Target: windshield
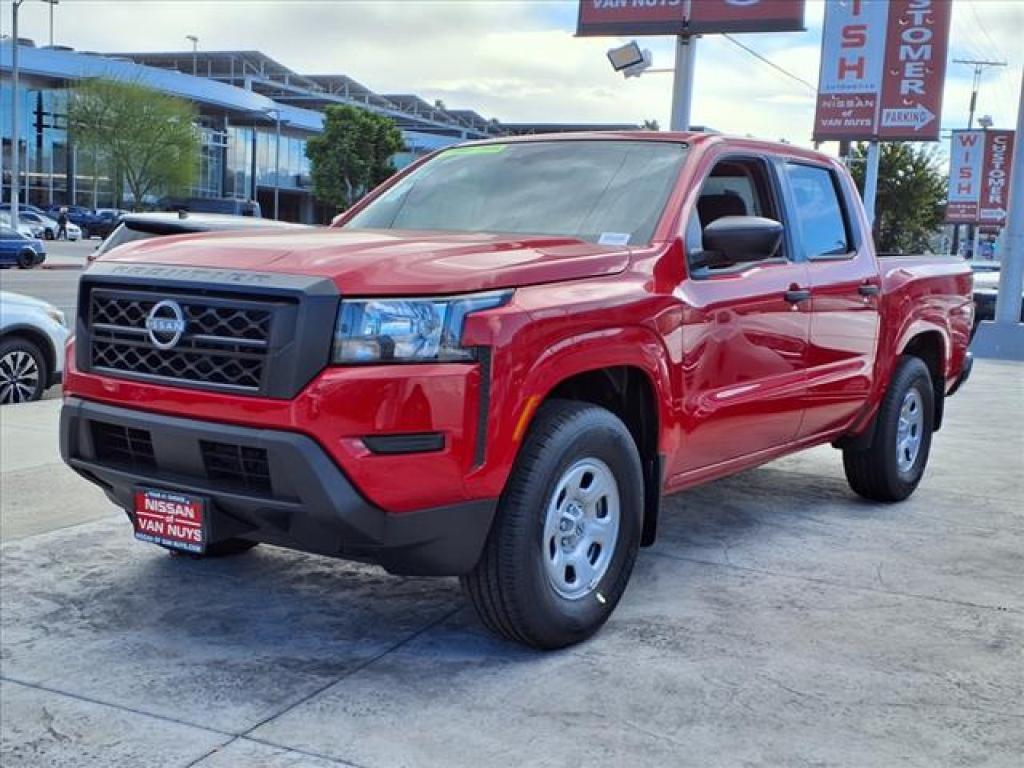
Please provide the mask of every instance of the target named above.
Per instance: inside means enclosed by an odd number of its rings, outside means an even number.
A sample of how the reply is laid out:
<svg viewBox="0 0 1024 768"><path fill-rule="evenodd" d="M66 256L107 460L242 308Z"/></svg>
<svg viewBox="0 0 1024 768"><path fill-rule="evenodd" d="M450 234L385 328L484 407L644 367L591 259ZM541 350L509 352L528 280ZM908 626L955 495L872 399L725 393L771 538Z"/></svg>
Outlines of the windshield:
<svg viewBox="0 0 1024 768"><path fill-rule="evenodd" d="M616 246L649 243L686 154L685 144L647 141L588 140L476 145L447 150L408 175L345 224L345 228L484 232L566 236Z"/></svg>

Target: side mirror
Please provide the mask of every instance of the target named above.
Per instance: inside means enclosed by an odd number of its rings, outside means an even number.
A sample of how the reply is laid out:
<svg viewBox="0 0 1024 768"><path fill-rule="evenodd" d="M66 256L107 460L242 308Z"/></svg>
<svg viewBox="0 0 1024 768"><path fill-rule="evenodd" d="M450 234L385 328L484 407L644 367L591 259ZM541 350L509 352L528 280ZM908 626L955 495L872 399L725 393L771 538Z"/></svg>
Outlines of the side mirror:
<svg viewBox="0 0 1024 768"><path fill-rule="evenodd" d="M784 231L783 225L776 220L755 216L727 216L716 219L703 229L704 251L695 255L693 267L725 267L740 263L766 260L775 257L781 244Z"/></svg>

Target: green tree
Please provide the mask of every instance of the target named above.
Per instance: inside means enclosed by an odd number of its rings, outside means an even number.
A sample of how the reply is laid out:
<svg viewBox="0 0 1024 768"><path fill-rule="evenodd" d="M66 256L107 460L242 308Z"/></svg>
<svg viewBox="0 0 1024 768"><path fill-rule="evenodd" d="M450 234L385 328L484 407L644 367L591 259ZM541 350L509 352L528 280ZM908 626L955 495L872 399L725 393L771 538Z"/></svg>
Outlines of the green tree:
<svg viewBox="0 0 1024 768"><path fill-rule="evenodd" d="M311 174L314 194L317 199L340 210L348 207L365 193L395 172L391 157L405 147L400 130L390 118L351 106L333 105L326 109L323 132L307 141L306 153L311 162Z"/></svg>
<svg viewBox="0 0 1024 768"><path fill-rule="evenodd" d="M195 125L197 111L191 103L134 83L97 79L84 82L72 90L68 104L68 123L74 141L94 157L105 162L115 180L124 179L136 208L142 205L148 196L176 192L189 186L197 176L200 142Z"/></svg>
<svg viewBox="0 0 1024 768"><path fill-rule="evenodd" d="M881 144L874 236L877 250L881 252L920 252L928 249L930 241L941 227L943 220L943 205L946 196L947 178L943 171L937 148L933 145L894 142ZM867 153L867 144L861 142L851 149L851 171L859 190L863 193Z"/></svg>

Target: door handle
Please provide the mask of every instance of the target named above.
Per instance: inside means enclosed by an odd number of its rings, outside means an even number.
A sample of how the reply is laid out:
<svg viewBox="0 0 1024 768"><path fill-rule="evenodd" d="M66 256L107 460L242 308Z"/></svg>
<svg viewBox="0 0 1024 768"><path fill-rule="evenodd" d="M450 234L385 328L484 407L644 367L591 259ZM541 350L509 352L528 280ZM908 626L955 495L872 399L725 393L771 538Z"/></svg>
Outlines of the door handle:
<svg viewBox="0 0 1024 768"><path fill-rule="evenodd" d="M795 304L805 301L811 298L811 291L807 289L790 289L785 292L784 295L785 300L790 303Z"/></svg>
<svg viewBox="0 0 1024 768"><path fill-rule="evenodd" d="M858 290L861 295L866 297L877 296L880 294L880 289L878 285L872 284L863 284L859 286Z"/></svg>

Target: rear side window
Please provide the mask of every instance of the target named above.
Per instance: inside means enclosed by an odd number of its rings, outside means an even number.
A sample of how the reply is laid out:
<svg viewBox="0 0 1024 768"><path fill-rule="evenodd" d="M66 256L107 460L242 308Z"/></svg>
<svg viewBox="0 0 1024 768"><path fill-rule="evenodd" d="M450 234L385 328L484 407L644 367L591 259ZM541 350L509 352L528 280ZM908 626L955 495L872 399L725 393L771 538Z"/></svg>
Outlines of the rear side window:
<svg viewBox="0 0 1024 768"><path fill-rule="evenodd" d="M787 174L795 205L795 219L799 228L803 250L808 259L832 257L848 254L853 250L850 233L835 174L829 169L810 165L791 163L787 165Z"/></svg>

